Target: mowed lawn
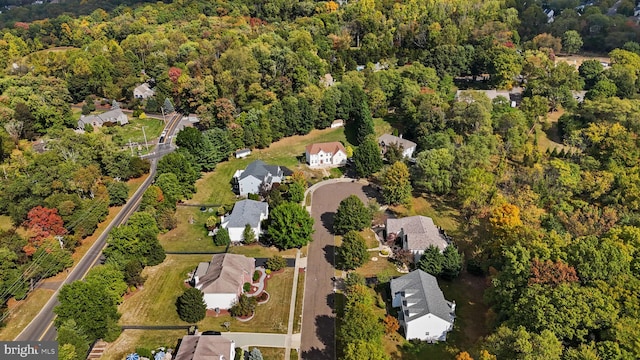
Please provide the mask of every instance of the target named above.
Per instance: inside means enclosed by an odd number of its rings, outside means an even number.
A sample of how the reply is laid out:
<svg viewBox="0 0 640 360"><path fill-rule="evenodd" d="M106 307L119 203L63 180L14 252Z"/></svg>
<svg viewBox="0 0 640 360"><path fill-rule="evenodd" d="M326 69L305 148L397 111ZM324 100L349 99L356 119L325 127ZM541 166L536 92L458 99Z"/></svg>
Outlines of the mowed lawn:
<svg viewBox="0 0 640 360"><path fill-rule="evenodd" d="M236 159L232 157L228 161L220 163L213 172L206 173L196 182L197 192L187 203L196 204L228 204L236 202L236 198L231 189L231 179L236 170L243 169L250 163L259 159L269 164L284 166L292 170L306 168L303 161L299 163L299 158L304 156L306 145L317 142L346 141L343 128L315 130L304 136L294 136L282 139L272 144L267 149L254 149L249 157L242 159Z"/></svg>
<svg viewBox="0 0 640 360"><path fill-rule="evenodd" d="M118 339L108 345L101 359L112 360L118 360L125 359L126 355L135 352L136 348L146 348L152 350L162 347L175 349L178 340L187 334L186 330L124 330Z"/></svg>
<svg viewBox="0 0 640 360"><path fill-rule="evenodd" d="M146 268L142 274L148 278L142 289L124 300L118 309L122 315L120 325L187 325L189 324L179 319L175 306L175 301L186 289L184 282L187 278L187 274L195 269L199 262L210 260L211 255L168 255L166 260L158 266ZM286 333L293 278L293 268L288 268L283 273L271 274L272 278L268 280L266 289L272 298L265 304L258 306L255 317L247 322L241 322L227 315L215 317L207 317L197 324L201 330L224 330L222 324L227 321L231 323L230 331L281 333Z"/></svg>
<svg viewBox="0 0 640 360"><path fill-rule="evenodd" d="M215 212L200 211L198 207L188 207L178 206L176 212L177 224L176 228L158 236L160 243L167 252L221 252L226 248L214 245L212 237L208 237L208 231L205 227L206 221L209 216L216 216Z"/></svg>

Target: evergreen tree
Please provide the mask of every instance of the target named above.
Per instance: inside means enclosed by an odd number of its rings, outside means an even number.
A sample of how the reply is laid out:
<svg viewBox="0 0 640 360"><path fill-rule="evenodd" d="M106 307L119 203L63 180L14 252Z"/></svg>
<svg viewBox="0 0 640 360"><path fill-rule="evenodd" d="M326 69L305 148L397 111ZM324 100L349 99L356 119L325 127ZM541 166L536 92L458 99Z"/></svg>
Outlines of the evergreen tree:
<svg viewBox="0 0 640 360"><path fill-rule="evenodd" d="M374 136L369 136L364 141L354 152L353 158L356 172L359 177L367 177L380 170L383 165L381 151Z"/></svg>
<svg viewBox="0 0 640 360"><path fill-rule="evenodd" d="M229 244L230 242L230 238L229 233L227 229L220 227L222 228L219 228L214 238L214 244L218 246L225 246Z"/></svg>
<svg viewBox="0 0 640 360"><path fill-rule="evenodd" d="M463 266L463 256L459 252L457 248L453 245L448 245L443 252L441 277L447 279L452 279L458 276Z"/></svg>
<svg viewBox="0 0 640 360"><path fill-rule="evenodd" d="M205 318L206 314L206 303L204 302L203 293L199 290L195 288L187 288L182 295L177 298L176 302L176 306L179 317L184 321L191 323L196 323Z"/></svg>
<svg viewBox="0 0 640 360"><path fill-rule="evenodd" d="M248 357L249 360L263 360L263 357L261 352L259 348L253 348L249 354Z"/></svg>
<svg viewBox="0 0 640 360"><path fill-rule="evenodd" d="M430 245L423 253L418 264L419 269L428 273L435 276L439 276L443 269L444 257L439 248L432 245Z"/></svg>
<svg viewBox="0 0 640 360"><path fill-rule="evenodd" d="M246 244L251 244L255 242L256 242L256 235L253 229L250 224L246 224L244 229L243 232L243 242Z"/></svg>

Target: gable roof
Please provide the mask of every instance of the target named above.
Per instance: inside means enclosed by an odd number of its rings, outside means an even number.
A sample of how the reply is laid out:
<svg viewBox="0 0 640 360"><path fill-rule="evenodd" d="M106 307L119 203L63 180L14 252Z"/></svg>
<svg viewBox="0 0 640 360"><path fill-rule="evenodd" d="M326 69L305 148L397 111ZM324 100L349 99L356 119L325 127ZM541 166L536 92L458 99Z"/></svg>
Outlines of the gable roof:
<svg viewBox="0 0 640 360"><path fill-rule="evenodd" d="M438 247L440 250L444 250L448 245L446 240L431 218L423 216L412 216L403 218L395 219L389 218L386 222L386 228L387 234L395 233L397 235L402 231L407 239L407 246L409 250L424 250L431 245Z"/></svg>
<svg viewBox="0 0 640 360"><path fill-rule="evenodd" d="M81 116L78 122L79 127L81 127L85 124L89 124L96 123L101 125L106 122L117 122L123 125L128 123L128 119L121 109L113 109L100 114L94 115Z"/></svg>
<svg viewBox="0 0 640 360"><path fill-rule="evenodd" d="M236 202L230 215L223 219L223 223L226 223L226 228L244 228L248 224L252 227L257 227L261 220L260 216L263 214L266 215L268 211L268 203L247 199Z"/></svg>
<svg viewBox="0 0 640 360"><path fill-rule="evenodd" d="M407 322L419 318L428 314L432 314L450 323L454 322L454 315L452 315L452 303L446 300L439 286L435 277L421 270L416 270L406 275L390 280L391 291L393 298L398 292L403 292L403 301L406 300L405 306L408 310L409 314L405 314L405 318Z"/></svg>
<svg viewBox="0 0 640 360"><path fill-rule="evenodd" d="M187 360L210 359L220 359L223 355L225 360L233 360L228 358L231 354L234 342L222 336L212 335L188 335L183 337L178 350L173 360Z"/></svg>
<svg viewBox="0 0 640 360"><path fill-rule="evenodd" d="M155 92L155 91L151 89L147 83L144 83L138 86L133 90L141 94L141 96L145 97L149 97L154 96Z"/></svg>
<svg viewBox="0 0 640 360"><path fill-rule="evenodd" d="M260 160L255 160L254 162L250 163L240 175L239 180L252 176L259 179L263 179L269 175L274 175L278 176L282 171L279 166L269 165Z"/></svg>
<svg viewBox="0 0 640 360"><path fill-rule="evenodd" d="M318 154L321 150L326 153L330 153L334 154L340 151L346 154L346 150L343 145L339 142L327 142L323 143L317 143L311 144L306 146L306 152L310 154Z"/></svg>
<svg viewBox="0 0 640 360"><path fill-rule="evenodd" d="M201 285L200 290L204 293L236 293L243 287L243 272L252 275L255 267L255 259L246 257L243 255L223 253L225 254L214 254L204 275L200 277L197 286Z"/></svg>
<svg viewBox="0 0 640 360"><path fill-rule="evenodd" d="M385 145L396 144L402 146L403 150L409 149L416 146L416 143L413 142L390 134L384 134L378 138L378 142L380 143L384 143Z"/></svg>

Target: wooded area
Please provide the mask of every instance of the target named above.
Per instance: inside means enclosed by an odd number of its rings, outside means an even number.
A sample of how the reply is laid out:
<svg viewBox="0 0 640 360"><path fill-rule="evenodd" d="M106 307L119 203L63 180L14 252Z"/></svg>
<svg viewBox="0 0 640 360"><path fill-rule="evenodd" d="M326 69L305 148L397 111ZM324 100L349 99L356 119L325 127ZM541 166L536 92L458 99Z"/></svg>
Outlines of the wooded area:
<svg viewBox="0 0 640 360"><path fill-rule="evenodd" d="M578 1L467 0L355 1L214 1L180 0L168 4L155 3L73 14L42 19L32 10L23 10L0 30L0 156L0 213L11 217L15 228L0 233L0 303L25 297L30 283L55 274L71 264L71 251L105 218L109 206L122 204L127 194L120 181L148 173L149 164L116 145L107 133L74 133L77 119L70 106L95 98L119 101L126 109L159 113L168 98L178 111L199 115L198 129L183 130L176 140L180 149L159 161L157 181L145 192L140 213L110 236L107 263L123 275L110 277L111 288L90 283L67 287L60 295L72 300L77 292L100 294L101 314L73 313L73 305L59 307L57 325L78 353L95 337L117 335L117 304L127 285L138 286L142 267L161 263L165 253L156 240L157 233L175 227L175 201L191 197L202 171L210 171L238 148L265 148L278 139L329 126L335 119L345 119L347 140L355 147L354 160L359 176L372 176L383 184L386 203L406 203L409 194L432 193L457 204L464 218L466 239L459 239L468 271L486 277L491 284L486 294L495 332L467 351L475 358L628 359L640 357L640 253L640 36L640 27L626 15L627 0L616 15L605 15L613 1L602 1L577 13ZM415 162L383 168L373 130L373 116L389 122L399 134L417 143ZM609 53L610 63L587 59L578 69L556 58L584 50ZM556 126L564 148L540 149L535 129ZM473 89L505 88L524 86L517 108L504 96L491 97ZM277 236L283 248L307 243L308 231L295 238ZM147 99L135 98L132 89L146 82L156 93ZM345 355L370 351L368 344L355 337ZM49 151L35 152L30 141L45 139ZM556 125L546 120L548 111L564 110ZM458 255L449 253L452 265L444 272L457 275ZM285 204L279 207L284 219L299 211ZM542 8L555 9L555 20L550 23ZM86 327L99 320L101 329ZM584 101L575 91L585 90ZM295 189L286 195L298 199Z"/></svg>

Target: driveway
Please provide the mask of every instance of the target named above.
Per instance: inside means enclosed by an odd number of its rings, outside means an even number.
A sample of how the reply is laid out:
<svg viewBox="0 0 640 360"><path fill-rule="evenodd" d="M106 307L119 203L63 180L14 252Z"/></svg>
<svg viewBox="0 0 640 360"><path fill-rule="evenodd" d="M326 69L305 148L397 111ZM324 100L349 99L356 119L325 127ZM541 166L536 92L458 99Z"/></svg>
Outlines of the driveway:
<svg viewBox="0 0 640 360"><path fill-rule="evenodd" d="M305 289L301 338L301 358L307 360L336 360L336 328L335 315L332 310L334 298L332 278L334 274L334 238L331 232L334 214L341 200L353 194L359 196L365 203L367 198L365 194L366 188L363 184L354 182L324 184L313 192L311 216L315 219L313 241L309 248L305 281Z"/></svg>

